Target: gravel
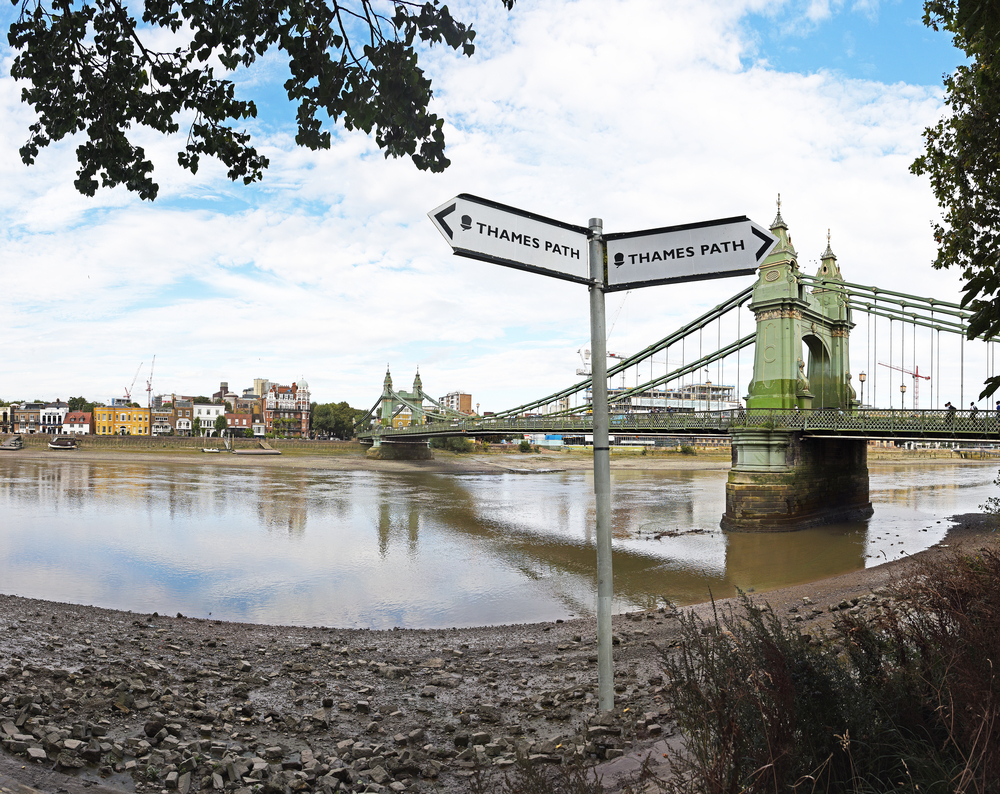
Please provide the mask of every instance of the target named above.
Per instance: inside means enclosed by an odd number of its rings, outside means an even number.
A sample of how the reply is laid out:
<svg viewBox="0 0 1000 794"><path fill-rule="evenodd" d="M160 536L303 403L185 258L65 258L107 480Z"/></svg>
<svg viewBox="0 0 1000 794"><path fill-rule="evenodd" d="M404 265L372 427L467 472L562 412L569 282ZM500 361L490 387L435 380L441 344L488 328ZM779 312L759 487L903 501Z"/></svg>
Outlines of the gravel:
<svg viewBox="0 0 1000 794"><path fill-rule="evenodd" d="M659 761L677 737L665 702L660 658L678 638L676 612L668 608L615 616L615 710L606 714L598 712L595 624L590 620L452 630L354 630L254 625L125 612L0 595L0 790L76 791L96 785L138 792L231 792L235 794L290 794L294 792L464 792L475 767L510 768L520 756L533 764L597 764L610 790L650 752ZM776 612L821 640L825 627L838 613L879 610L886 587L910 569L905 561L752 597L771 603ZM982 516L962 516L941 546L919 556L945 555L961 545L996 543L992 522ZM711 604L692 608L707 618Z"/></svg>

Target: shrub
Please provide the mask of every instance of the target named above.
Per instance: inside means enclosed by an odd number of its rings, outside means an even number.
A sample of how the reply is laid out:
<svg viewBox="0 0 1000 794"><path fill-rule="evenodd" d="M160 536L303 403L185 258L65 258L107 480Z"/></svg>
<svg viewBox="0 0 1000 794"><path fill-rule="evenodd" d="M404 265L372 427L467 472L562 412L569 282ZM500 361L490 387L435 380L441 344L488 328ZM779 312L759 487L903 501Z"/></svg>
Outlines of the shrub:
<svg viewBox="0 0 1000 794"><path fill-rule="evenodd" d="M989 793L1000 791L1000 688L993 660L1000 659L1000 588L1000 557L990 550L970 557L955 557L946 564L925 565L897 588L877 619L847 613L834 625L834 643L823 645L783 623L768 606L759 607L743 596L741 606L705 624L690 614L681 618L680 650L664 656L664 665L673 685L664 692L687 739L684 751L671 758L674 775L668 790L717 794L787 791L874 792L905 791Z"/></svg>
<svg viewBox="0 0 1000 794"><path fill-rule="evenodd" d="M520 453L528 453L532 451L532 445L526 438L520 441L518 448Z"/></svg>
<svg viewBox="0 0 1000 794"><path fill-rule="evenodd" d="M696 455L697 453L695 447L691 445L685 444L680 445L680 453L683 455Z"/></svg>
<svg viewBox="0 0 1000 794"><path fill-rule="evenodd" d="M453 437L451 438L432 438L429 444L432 449L439 449L461 454L473 451L474 445L467 437Z"/></svg>

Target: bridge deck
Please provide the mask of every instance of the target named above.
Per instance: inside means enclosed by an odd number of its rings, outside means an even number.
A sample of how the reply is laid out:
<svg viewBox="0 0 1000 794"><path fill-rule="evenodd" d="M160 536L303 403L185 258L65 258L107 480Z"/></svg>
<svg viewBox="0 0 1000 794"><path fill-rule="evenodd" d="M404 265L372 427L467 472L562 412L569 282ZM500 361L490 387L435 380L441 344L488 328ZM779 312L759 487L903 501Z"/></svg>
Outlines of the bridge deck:
<svg viewBox="0 0 1000 794"><path fill-rule="evenodd" d="M612 413L610 420L611 435L693 435L727 434L734 429L752 428L802 431L805 435L967 441L975 439L1000 442L1000 415L982 410L974 415L968 411L910 410L866 409L848 413L831 410L807 411L733 411L634 413ZM462 421L439 422L401 428L376 427L358 434L361 440L414 441L437 437L506 435L530 433L543 433L581 436L592 433L592 418L588 416L542 416L497 419L489 418L472 418Z"/></svg>

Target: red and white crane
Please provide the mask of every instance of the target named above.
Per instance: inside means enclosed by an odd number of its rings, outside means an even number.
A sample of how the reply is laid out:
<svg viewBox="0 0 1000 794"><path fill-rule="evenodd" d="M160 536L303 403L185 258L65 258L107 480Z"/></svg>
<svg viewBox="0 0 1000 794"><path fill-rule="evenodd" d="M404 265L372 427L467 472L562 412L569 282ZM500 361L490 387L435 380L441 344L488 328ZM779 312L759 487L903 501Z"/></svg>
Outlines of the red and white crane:
<svg viewBox="0 0 1000 794"><path fill-rule="evenodd" d="M140 362L140 364L136 371L135 375L131 384L128 388L125 389L125 402L127 403L131 401L131 392L135 382L141 369L143 362Z"/></svg>
<svg viewBox="0 0 1000 794"><path fill-rule="evenodd" d="M914 402L914 409L919 409L919 379L931 380L930 376L920 374L918 364L913 371L894 365L877 362L882 366L913 376Z"/></svg>

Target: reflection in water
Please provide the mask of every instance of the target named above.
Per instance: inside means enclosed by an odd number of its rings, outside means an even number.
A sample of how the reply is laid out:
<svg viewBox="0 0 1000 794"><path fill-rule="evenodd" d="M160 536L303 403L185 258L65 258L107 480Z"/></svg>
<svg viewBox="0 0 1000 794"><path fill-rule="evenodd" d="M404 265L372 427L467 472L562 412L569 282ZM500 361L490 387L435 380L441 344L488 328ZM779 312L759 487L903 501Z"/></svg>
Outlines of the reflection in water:
<svg viewBox="0 0 1000 794"><path fill-rule="evenodd" d="M0 458L0 591L27 596L137 610L269 623L438 627L536 621L592 613L595 599L592 478L584 472L519 475L387 474L129 462L27 459ZM975 510L992 492L992 464L878 466L870 484L876 514L869 522L774 534L725 534L717 528L724 506L725 471L614 472L612 485L616 609L653 608L667 599L680 604L818 579L913 553L942 539L948 515Z"/></svg>

